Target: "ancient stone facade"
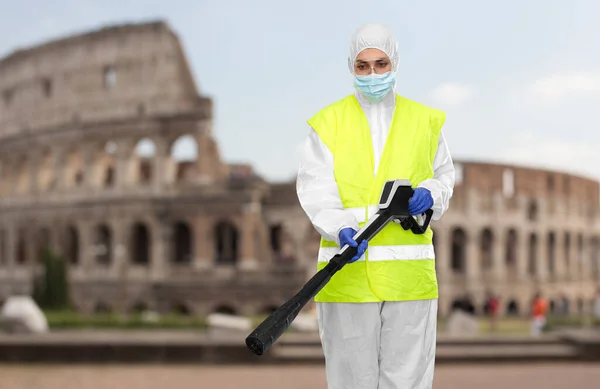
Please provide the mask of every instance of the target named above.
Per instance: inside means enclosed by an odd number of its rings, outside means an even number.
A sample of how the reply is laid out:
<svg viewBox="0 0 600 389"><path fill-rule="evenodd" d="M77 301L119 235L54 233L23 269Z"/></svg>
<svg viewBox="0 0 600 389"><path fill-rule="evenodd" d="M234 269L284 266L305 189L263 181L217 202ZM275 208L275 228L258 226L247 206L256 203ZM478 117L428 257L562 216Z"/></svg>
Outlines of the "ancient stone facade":
<svg viewBox="0 0 600 389"><path fill-rule="evenodd" d="M319 237L297 202L295 183L271 184L254 174L251 167L231 165L222 160L212 134L212 100L202 97L196 87L178 38L164 22L110 27L16 52L0 60L0 300L14 293L28 293L44 248L50 248L68 258L74 302L80 311L109 310L128 312L146 307L165 312L173 310L203 314L222 311L250 314L271 310L293 295L314 272ZM506 313L526 314L533 294L539 290L554 300L564 294L570 302L589 301L600 279L599 262L598 182L559 173L492 164L456 162L461 169L451 207L441 221L433 223L441 295L440 314L446 315L455 299L470 293L479 309L488 290L501 295ZM192 158L178 158L177 148L186 143L196 145Z"/></svg>
<svg viewBox="0 0 600 389"><path fill-rule="evenodd" d="M440 305L446 309L452 305L452 301L465 295L470 295L477 306L483 308L487 291L500 295L504 314L528 314L531 302L537 291L550 299L552 309L558 312L566 301L571 308L570 313L578 313L582 309L589 310L595 289L600 283L600 251L599 184L592 180L563 173L506 165L466 162L457 162L457 182L449 211L433 226L440 291Z"/></svg>

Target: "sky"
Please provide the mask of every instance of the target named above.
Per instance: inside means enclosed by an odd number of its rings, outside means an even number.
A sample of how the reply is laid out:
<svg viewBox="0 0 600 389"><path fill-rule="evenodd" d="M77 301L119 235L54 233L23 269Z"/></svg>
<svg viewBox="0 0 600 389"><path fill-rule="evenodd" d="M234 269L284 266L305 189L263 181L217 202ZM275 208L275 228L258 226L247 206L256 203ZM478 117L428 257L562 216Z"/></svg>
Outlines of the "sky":
<svg viewBox="0 0 600 389"><path fill-rule="evenodd" d="M306 120L323 107L353 92L352 77L347 68L349 40L356 28L365 23L384 23L398 37L400 61L396 90L397 94L446 111L447 119L443 131L454 159L499 162L554 169L600 179L600 125L597 120L600 101L600 22L600 0L544 1L540 0L491 2L458 0L445 2L431 0L343 1L306 0L299 2L255 0L186 1L130 0L87 1L83 0L25 1L0 0L0 57L17 49L112 24L164 19L179 36L201 94L214 100L214 134L224 159L231 163L251 163L259 174L272 181L294 179L298 163L297 147L309 133Z"/></svg>

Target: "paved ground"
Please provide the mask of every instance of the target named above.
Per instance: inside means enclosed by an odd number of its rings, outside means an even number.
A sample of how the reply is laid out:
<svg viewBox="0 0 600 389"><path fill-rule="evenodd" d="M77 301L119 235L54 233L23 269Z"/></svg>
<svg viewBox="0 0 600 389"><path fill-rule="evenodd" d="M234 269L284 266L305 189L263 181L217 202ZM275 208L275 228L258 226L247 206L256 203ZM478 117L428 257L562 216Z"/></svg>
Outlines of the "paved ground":
<svg viewBox="0 0 600 389"><path fill-rule="evenodd" d="M269 367L253 368L248 366L236 367L181 366L24 366L0 365L0 389L113 389L117 388L136 389L163 389L167 388L186 389L211 388L230 389L326 389L324 370L319 366L297 367ZM579 365L575 364L518 364L520 365L480 366L441 366L436 369L434 389L586 389L597 388L600 382L600 364Z"/></svg>

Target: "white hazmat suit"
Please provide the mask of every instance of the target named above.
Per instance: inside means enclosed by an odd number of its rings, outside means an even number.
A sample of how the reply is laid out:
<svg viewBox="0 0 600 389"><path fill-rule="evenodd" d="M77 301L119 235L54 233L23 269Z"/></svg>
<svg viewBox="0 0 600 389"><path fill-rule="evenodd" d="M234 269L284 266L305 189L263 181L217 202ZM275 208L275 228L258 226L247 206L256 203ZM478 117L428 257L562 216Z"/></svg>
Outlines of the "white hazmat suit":
<svg viewBox="0 0 600 389"><path fill-rule="evenodd" d="M368 303L317 303L318 325L325 358L328 389L428 389L432 388L436 344L437 298L432 300ZM315 228L325 239L339 243L339 231L347 226L359 230L358 222L353 214L344 210L334 176L333 155L311 127L308 137L300 147L300 165L297 178L297 192L300 203ZM454 167L444 136L440 133L438 149L434 161L434 178L422 182L417 186L429 189L434 200L432 220L439 220L448 207L454 185ZM382 100L372 104L358 90L354 92L367 118L372 138L376 172L393 116L395 105L395 87ZM392 71L396 73L398 66L397 41L386 27L378 25L366 25L359 28L351 40L349 66L352 73L354 60L361 51L367 48L376 48L387 54L391 61Z"/></svg>

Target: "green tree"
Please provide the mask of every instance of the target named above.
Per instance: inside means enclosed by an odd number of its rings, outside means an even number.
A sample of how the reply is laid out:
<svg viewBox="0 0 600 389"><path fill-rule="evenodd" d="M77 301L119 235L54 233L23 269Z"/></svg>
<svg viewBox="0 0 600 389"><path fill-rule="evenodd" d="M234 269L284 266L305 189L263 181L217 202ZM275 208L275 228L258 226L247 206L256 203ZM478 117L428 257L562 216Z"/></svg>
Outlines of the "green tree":
<svg viewBox="0 0 600 389"><path fill-rule="evenodd" d="M51 309L56 310L65 309L69 309L71 305L66 262L62 256L56 255L49 250L45 248L43 258L43 270L41 274L35 277L33 287L33 298L42 309Z"/></svg>

